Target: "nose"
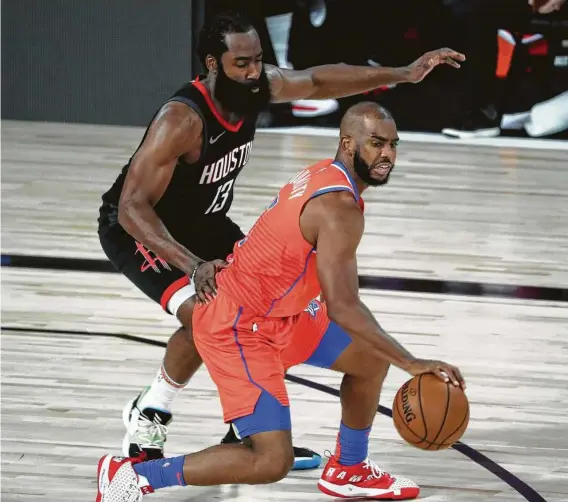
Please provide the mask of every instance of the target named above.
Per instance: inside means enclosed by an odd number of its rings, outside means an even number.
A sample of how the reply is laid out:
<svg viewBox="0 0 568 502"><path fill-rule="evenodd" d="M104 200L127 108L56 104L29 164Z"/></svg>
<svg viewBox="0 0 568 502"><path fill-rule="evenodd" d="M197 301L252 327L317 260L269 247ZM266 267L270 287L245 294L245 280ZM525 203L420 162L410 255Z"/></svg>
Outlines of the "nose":
<svg viewBox="0 0 568 502"><path fill-rule="evenodd" d="M261 63L252 62L249 66L248 69L247 76L247 80L257 80L260 78L261 68L262 68Z"/></svg>
<svg viewBox="0 0 568 502"><path fill-rule="evenodd" d="M382 148L380 154L381 160L386 162L387 161L392 163L392 159L394 158L395 154L395 148L394 148L389 144L385 144Z"/></svg>

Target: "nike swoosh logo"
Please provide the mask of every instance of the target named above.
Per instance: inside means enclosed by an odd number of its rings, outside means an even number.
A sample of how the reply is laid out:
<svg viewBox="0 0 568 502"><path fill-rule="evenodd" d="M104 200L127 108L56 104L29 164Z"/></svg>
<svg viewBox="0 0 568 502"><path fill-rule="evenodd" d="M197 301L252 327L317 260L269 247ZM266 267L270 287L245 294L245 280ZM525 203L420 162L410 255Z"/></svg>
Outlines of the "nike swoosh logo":
<svg viewBox="0 0 568 502"><path fill-rule="evenodd" d="M218 141L219 138L224 135L226 131L221 132L219 135L215 137L211 137L209 141L211 145Z"/></svg>

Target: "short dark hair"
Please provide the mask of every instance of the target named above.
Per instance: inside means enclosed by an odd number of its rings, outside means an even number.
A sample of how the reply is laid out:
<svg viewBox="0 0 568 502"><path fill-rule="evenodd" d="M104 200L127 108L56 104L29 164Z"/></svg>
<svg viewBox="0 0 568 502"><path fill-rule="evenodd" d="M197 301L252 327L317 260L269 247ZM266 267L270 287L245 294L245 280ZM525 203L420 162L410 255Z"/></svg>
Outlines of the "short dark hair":
<svg viewBox="0 0 568 502"><path fill-rule="evenodd" d="M211 55L218 60L228 49L225 38L227 34L238 33L245 33L255 28L242 14L236 12L228 11L217 14L208 22L203 27L200 32L197 49L197 53L204 67L206 67L206 59L207 55Z"/></svg>

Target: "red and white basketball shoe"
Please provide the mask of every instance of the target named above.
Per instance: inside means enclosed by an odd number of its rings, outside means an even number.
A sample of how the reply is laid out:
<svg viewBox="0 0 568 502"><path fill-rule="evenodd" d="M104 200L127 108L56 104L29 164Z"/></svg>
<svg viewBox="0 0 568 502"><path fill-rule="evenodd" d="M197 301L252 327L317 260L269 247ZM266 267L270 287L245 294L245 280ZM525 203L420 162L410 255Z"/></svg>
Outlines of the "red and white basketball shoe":
<svg viewBox="0 0 568 502"><path fill-rule="evenodd" d="M143 476L139 476L133 468L133 464L144 461L145 457L132 458L118 457L110 455L106 455L99 460L98 467L98 491L96 502L141 502L143 495L154 492L154 490L149 484L147 479Z"/></svg>
<svg viewBox="0 0 568 502"><path fill-rule="evenodd" d="M324 493L335 497L348 498L360 498L402 500L417 498L420 492L419 487L409 479L401 477L395 477L383 471L368 458L364 462L351 466L342 466L333 455L325 467L317 487Z"/></svg>

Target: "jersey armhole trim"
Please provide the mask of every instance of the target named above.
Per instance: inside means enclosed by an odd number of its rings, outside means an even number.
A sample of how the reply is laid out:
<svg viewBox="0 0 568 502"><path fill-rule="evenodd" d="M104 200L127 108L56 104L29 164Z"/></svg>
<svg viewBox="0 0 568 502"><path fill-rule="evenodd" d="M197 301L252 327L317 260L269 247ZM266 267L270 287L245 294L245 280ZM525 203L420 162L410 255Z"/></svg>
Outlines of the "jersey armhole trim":
<svg viewBox="0 0 568 502"><path fill-rule="evenodd" d="M202 142L200 155L195 163L200 162L205 156L208 144L207 138L208 138L206 121L204 116L198 105L193 101L189 99L182 96L175 96L168 100L168 102L180 102L186 105L194 110L200 117L202 121Z"/></svg>
<svg viewBox="0 0 568 502"><path fill-rule="evenodd" d="M357 198L352 188L345 185L332 185L330 186L322 187L311 194L308 200L310 200L316 197L327 193L343 191L347 191L351 193L357 202Z"/></svg>

